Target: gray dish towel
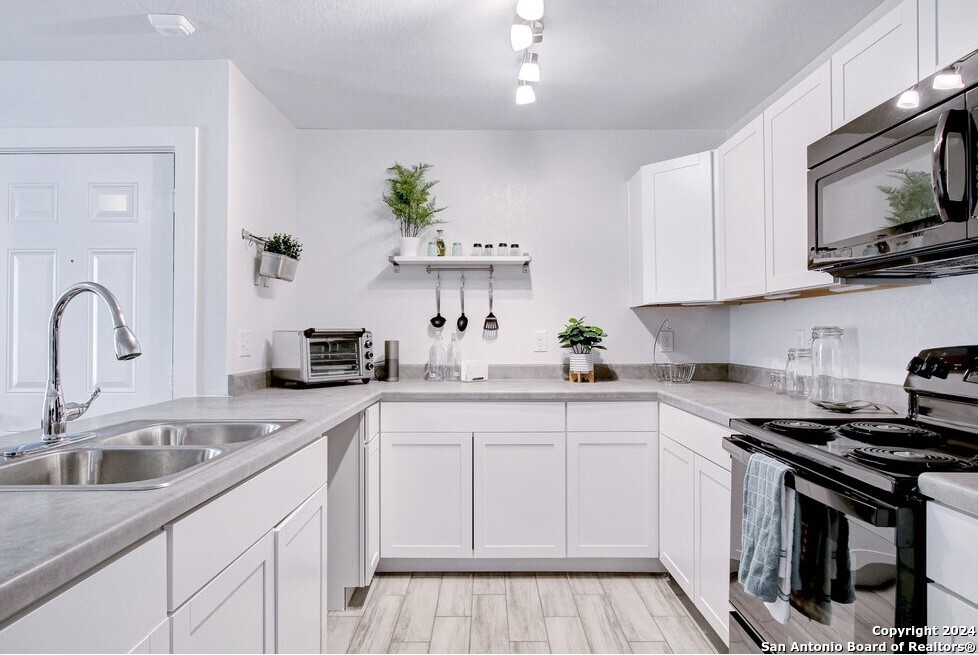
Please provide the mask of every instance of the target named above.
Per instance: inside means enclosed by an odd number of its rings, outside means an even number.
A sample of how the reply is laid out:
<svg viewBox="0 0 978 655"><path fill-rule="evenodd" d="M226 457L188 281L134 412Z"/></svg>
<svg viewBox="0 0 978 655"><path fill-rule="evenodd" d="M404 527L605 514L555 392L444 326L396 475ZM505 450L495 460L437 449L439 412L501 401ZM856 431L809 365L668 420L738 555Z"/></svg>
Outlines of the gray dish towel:
<svg viewBox="0 0 978 655"><path fill-rule="evenodd" d="M767 603L774 603L787 598L779 598L780 584L785 573L783 564L789 545L782 542L791 540L794 524L793 501L789 505L787 518L789 529L782 525L786 491L784 483L785 475L792 471L788 465L760 453L754 453L749 460L744 481L742 528L742 549L738 579L746 593ZM790 586L790 568L787 577Z"/></svg>

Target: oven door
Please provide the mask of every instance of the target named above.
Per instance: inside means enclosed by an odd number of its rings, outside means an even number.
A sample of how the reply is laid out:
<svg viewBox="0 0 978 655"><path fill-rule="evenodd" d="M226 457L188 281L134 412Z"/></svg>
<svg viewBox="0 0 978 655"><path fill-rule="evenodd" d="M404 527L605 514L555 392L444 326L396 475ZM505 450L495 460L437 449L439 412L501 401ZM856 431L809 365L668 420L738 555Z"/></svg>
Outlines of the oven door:
<svg viewBox="0 0 978 655"><path fill-rule="evenodd" d="M342 336L332 337L314 337L307 339L308 363L308 371L307 382L311 382L338 379L352 379L360 376L361 354L361 341L359 337Z"/></svg>
<svg viewBox="0 0 978 655"><path fill-rule="evenodd" d="M900 560L912 555L912 549L906 553L897 534L897 508L851 490L792 463L795 473L793 483L796 492L843 515L848 522L849 532L848 548L855 593L855 601L848 604L832 602L830 613L819 621L810 618L793 606L787 624L781 624L772 617L763 602L747 594L733 572L730 585L731 621L731 652L762 652L762 644L797 644L813 642L846 644L850 642L878 644L891 641L886 637L874 634L874 627L893 628L912 623L908 597L913 598L913 567L902 565ZM731 518L731 558L740 566L744 477L748 461L752 452L763 452L774 457L779 457L735 436L723 445L732 455Z"/></svg>
<svg viewBox="0 0 978 655"><path fill-rule="evenodd" d="M972 213L972 186L976 178L969 163L974 135L973 121L967 110L966 97L962 94L811 168L809 172L809 268L835 271L870 260L895 261L905 258L908 252L931 249L969 238L968 222Z"/></svg>

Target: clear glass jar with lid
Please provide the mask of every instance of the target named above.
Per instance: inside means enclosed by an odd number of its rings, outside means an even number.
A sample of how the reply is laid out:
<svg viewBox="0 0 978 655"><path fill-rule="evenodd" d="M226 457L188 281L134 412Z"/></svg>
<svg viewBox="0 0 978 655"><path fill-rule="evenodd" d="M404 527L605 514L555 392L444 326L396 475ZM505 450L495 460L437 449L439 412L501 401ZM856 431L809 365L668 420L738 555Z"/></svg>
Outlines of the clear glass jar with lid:
<svg viewBox="0 0 978 655"><path fill-rule="evenodd" d="M850 383L846 375L845 351L842 339L843 329L836 326L817 326L812 329L812 357L813 377L812 400L829 402L846 402L850 400Z"/></svg>
<svg viewBox="0 0 978 655"><path fill-rule="evenodd" d="M785 372L785 392L790 396L798 398L807 398L811 395L812 387L812 350L807 348L789 348Z"/></svg>

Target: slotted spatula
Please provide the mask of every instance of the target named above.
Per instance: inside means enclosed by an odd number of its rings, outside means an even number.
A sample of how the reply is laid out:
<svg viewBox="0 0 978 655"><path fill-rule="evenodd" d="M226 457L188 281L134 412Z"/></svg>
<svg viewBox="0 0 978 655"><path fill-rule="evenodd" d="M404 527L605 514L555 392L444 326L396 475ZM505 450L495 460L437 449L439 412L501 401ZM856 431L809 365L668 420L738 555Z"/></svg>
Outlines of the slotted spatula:
<svg viewBox="0 0 978 655"><path fill-rule="evenodd" d="M495 338L499 326L497 318L493 313L493 273L490 269L489 276L489 312L485 320L483 328L485 338Z"/></svg>

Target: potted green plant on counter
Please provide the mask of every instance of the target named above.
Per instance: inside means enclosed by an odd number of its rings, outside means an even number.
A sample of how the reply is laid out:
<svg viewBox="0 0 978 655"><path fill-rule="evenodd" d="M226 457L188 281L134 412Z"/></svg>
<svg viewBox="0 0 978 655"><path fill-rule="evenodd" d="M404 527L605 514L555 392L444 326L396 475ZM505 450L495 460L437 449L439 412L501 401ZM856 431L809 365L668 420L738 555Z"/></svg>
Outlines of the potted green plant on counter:
<svg viewBox="0 0 978 655"><path fill-rule="evenodd" d="M568 318L567 326L557 336L562 348L568 348L572 351L569 356L569 367L571 372L592 374L594 368L592 349L606 350L604 346L600 345L604 338L608 336L606 332L598 326L584 324L584 317L578 318Z"/></svg>
<svg viewBox="0 0 978 655"><path fill-rule="evenodd" d="M294 280L298 262L301 257L302 245L293 235L276 233L264 241L264 249L261 255L259 275L289 281Z"/></svg>
<svg viewBox="0 0 978 655"><path fill-rule="evenodd" d="M383 199L399 224L401 234L399 255L404 256L417 256L420 248L419 234L425 229L444 222L435 216L447 208L438 206L430 191L439 181L426 179L426 174L433 166L427 163L420 163L409 166L405 166L395 162L387 171L392 176L387 179L389 193L383 194Z"/></svg>

